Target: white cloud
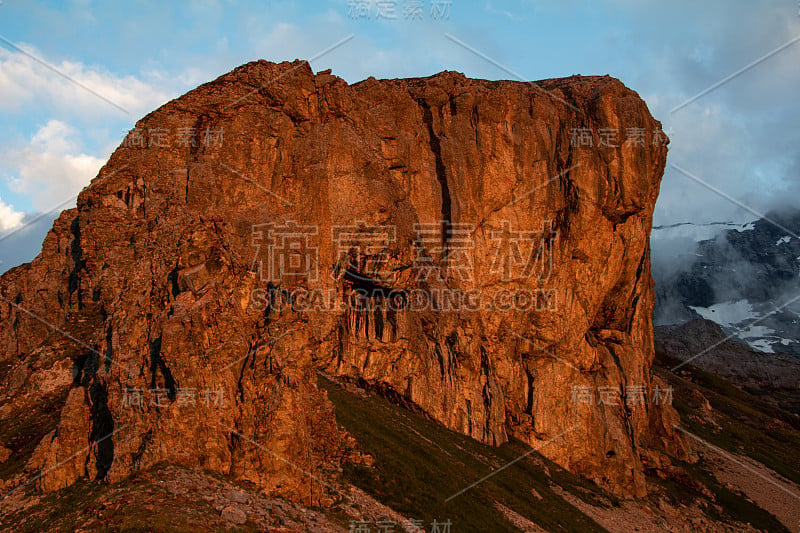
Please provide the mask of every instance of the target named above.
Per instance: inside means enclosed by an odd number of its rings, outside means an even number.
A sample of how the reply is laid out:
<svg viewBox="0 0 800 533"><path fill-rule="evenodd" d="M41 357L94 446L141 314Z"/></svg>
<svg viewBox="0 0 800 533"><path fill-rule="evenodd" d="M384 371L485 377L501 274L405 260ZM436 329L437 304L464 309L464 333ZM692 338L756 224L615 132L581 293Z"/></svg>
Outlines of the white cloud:
<svg viewBox="0 0 800 533"><path fill-rule="evenodd" d="M166 92L134 76L119 76L95 66L87 66L80 62L68 61L52 62L32 46L22 44L18 47L27 53L0 48L0 110L19 111L32 106L37 108L46 107L62 113L83 118L98 118L112 114L123 117L126 110L132 120L169 99ZM50 68L38 62L33 57L47 64ZM64 75L57 74L51 68Z"/></svg>
<svg viewBox="0 0 800 533"><path fill-rule="evenodd" d="M10 188L16 192L28 195L31 199L36 211L49 210L61 204L78 193L98 172L105 160L82 152L78 130L58 120L50 120L45 126L41 127L26 146L16 150L7 150L5 157L17 171L16 176L10 180Z"/></svg>
<svg viewBox="0 0 800 533"><path fill-rule="evenodd" d="M800 34L800 18L790 5L760 0L741 4L732 10L726 0L713 0L698 6L698 12L689 12L669 3L651 2L645 5L624 0L612 1L633 9L641 23L632 30L631 41L643 45L626 49L630 61L643 66L632 71L631 79L625 80L644 95L652 112L671 133L669 162L680 166L736 201L732 201L668 167L656 209L656 223L733 221L742 222L756 218L752 211L764 213L794 202L800 189L800 164L792 169L793 159L796 155L798 108L793 103L800 78L797 61L800 56L800 41L744 70L749 64ZM718 84L716 88L676 111L671 110L703 91Z"/></svg>
<svg viewBox="0 0 800 533"><path fill-rule="evenodd" d="M4 203L0 197L0 230L7 231L19 227L22 223L25 213L14 210L13 206Z"/></svg>

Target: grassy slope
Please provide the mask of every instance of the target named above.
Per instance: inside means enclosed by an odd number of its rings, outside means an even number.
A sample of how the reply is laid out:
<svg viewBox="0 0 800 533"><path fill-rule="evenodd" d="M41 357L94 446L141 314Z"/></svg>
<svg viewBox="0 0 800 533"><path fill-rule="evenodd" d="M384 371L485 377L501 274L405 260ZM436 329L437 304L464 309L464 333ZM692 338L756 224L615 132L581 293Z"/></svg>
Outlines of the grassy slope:
<svg viewBox="0 0 800 533"><path fill-rule="evenodd" d="M668 370L681 362L663 353L657 353L654 372L668 382L673 388L674 406L680 414L682 427L697 436L720 448L733 454L749 456L796 483L800 483L800 463L796 460L800 448L800 418L735 387L726 380L690 365L681 366L681 376L677 376ZM746 496L725 486L716 479L703 460L693 465L681 465L691 476L713 492L716 505L706 505L709 515L716 520L730 522L734 520L752 525L766 531L788 531L773 515L751 502ZM690 488L665 481L672 500L684 503L704 496ZM701 409L699 398L691 394L692 390L701 393L711 405L715 425Z"/></svg>
<svg viewBox="0 0 800 533"><path fill-rule="evenodd" d="M516 441L494 448L447 429L421 415L396 406L377 395L356 395L321 377L320 383L336 406L337 419L358 441L361 448L375 458L375 468L348 465L343 476L349 481L409 518L422 519L428 528L432 520L451 520L455 531L517 531L494 505L497 501L550 531L604 531L600 526L554 492L550 486L557 485L592 505L615 506L619 502L590 483L572 475L534 453L449 502L444 500L531 449ZM800 467L795 460L800 446L799 418L740 390L721 379L687 365L684 380L666 371L675 363L659 353L657 373L673 384L675 405L687 430L730 452L747 454L792 480L800 480ZM130 495L103 513L109 531L161 531L210 530L203 527L217 517L217 513L203 502L174 499L151 482L138 483L135 476L119 485L109 487L86 481L44 497L39 507L48 509L19 529L24 531L69 530L86 513L96 513L110 488ZM653 497L665 496L676 505L700 502L710 517L721 522L748 522L765 531L787 531L774 517L747 500L745 496L719 483L703 463L680 466L714 493L713 501L681 480L648 479L658 487ZM62 397L55 397L38 410L18 419L2 433L22 437L15 444L29 454L37 437L52 428ZM711 403L718 430L701 416L689 391L699 390Z"/></svg>
<svg viewBox="0 0 800 533"><path fill-rule="evenodd" d="M501 466L529 452L530 448L516 441L497 447L490 447L447 429L421 415L397 407L377 395L358 396L347 392L340 386L324 378L320 378L320 386L325 389L336 407L337 420L358 440L361 449L375 458L375 468L351 465L344 470L346 479L410 519L422 519L428 527L433 519L440 521L451 520L456 531L518 531L496 508L494 503L499 502L551 532L568 531L605 531L599 525L552 491L550 485L554 483L595 505L614 501L592 484L568 473L535 453L521 460L449 502L445 500Z"/></svg>
<svg viewBox="0 0 800 533"><path fill-rule="evenodd" d="M796 459L800 448L800 418L735 387L723 379L690 365L685 365L680 369L686 372L682 379L665 370L680 362L659 352L656 362L656 372L673 386L674 405L681 415L682 424L690 432L729 452L748 456L760 462L795 483L800 484L800 462ZM697 390L707 398L713 409L714 418L721 430L698 415L698 405L688 393L692 390Z"/></svg>
<svg viewBox="0 0 800 533"><path fill-rule="evenodd" d="M550 485L555 484L593 505L616 506L618 502L593 484L569 473L534 453L453 500L445 502L447 498L531 449L518 441L495 448L487 446L445 428L421 415L402 409L375 395L358 396L321 377L320 383L336 407L337 420L356 438L363 450L375 457L375 469L352 466L345 470L347 480L408 517L422 519L428 524L432 518L450 519L459 531L517 531L492 504L498 501L551 532L562 531L595 531L604 529L552 491ZM676 462L694 479L711 491L713 498L703 494L693 482L650 476L652 504L664 496L676 507L698 505L715 521L728 524L749 523L762 531L783 532L787 529L772 515L718 481L705 463L688 464ZM781 449L781 443L763 435L754 441L750 445L773 464L786 463L786 449L799 449L795 443ZM748 402L747 394L712 376L706 376L720 392L716 402ZM687 422L691 411L682 400L686 395L686 383L677 386L678 377L670 375L677 407ZM758 430L732 420L725 429L735 435ZM761 413L760 424L764 424L776 414L768 404L760 401L759 405L768 411ZM700 423L685 423L686 428L702 436L705 430ZM724 441L732 437L722 434L715 441ZM534 496L531 489L541 496L541 500Z"/></svg>
<svg viewBox="0 0 800 533"><path fill-rule="evenodd" d="M249 522L239 527L221 527L219 523L219 513L206 501L190 491L180 497L170 492L158 481L165 476L161 474L166 464L152 467L142 475L134 475L120 483L109 485L94 481L80 480L69 487L44 495L40 495L41 499L33 508L2 517L6 527L12 525L12 531L31 533L43 531L65 533L75 531L76 526L89 522L84 531L101 531L117 533L145 532L152 533L210 533L223 530L229 533L253 533L260 530ZM22 489L32 498L35 494L33 488L29 486ZM213 480L215 476L209 473L207 478ZM1 531L8 531L0 526Z"/></svg>

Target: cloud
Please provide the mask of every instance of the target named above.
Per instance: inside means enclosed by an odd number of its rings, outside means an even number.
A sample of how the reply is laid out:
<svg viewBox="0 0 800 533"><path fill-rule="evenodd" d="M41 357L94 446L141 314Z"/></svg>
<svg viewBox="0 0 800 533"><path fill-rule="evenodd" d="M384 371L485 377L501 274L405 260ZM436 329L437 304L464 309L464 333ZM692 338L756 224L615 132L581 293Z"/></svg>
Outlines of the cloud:
<svg viewBox="0 0 800 533"><path fill-rule="evenodd" d="M62 204L77 194L99 171L106 159L82 153L79 131L59 120L50 120L47 124L39 129L27 145L15 150L5 150L4 159L12 165L16 172L9 185L12 190L30 197L35 210L46 211Z"/></svg>
<svg viewBox="0 0 800 533"><path fill-rule="evenodd" d="M640 22L631 31L630 41L642 44L625 50L628 63L640 65L627 81L643 95L654 115L662 121L671 138L669 162L680 166L754 211L766 213L795 201L800 177L796 164L800 110L794 103L796 88L800 83L800 72L797 68L800 51L800 40L767 58L767 54L800 35L800 22L795 5L758 0L739 4L732 10L728 1L712 0L688 11L674 4L652 2L637 6L628 0L615 0ZM742 223L759 217L668 167L656 210L656 224L668 224L686 221L703 222L734 220ZM676 107L729 77L727 81L682 108L672 111Z"/></svg>
<svg viewBox="0 0 800 533"><path fill-rule="evenodd" d="M0 230L5 231L19 227L22 223L24 217L24 213L14 210L13 206L5 204L0 197Z"/></svg>
<svg viewBox="0 0 800 533"><path fill-rule="evenodd" d="M52 62L34 47L23 43L16 45L20 50L0 49L0 109L9 112L20 112L32 107L38 108L45 107L62 114L89 119L95 119L112 114L133 119L168 100L167 92L135 76L119 76L99 67L86 65L80 62L64 60L57 62Z"/></svg>
<svg viewBox="0 0 800 533"><path fill-rule="evenodd" d="M491 2L487 2L485 6L486 11L492 14L501 15L506 17L510 19L514 19L515 17L511 11L500 9L494 7Z"/></svg>

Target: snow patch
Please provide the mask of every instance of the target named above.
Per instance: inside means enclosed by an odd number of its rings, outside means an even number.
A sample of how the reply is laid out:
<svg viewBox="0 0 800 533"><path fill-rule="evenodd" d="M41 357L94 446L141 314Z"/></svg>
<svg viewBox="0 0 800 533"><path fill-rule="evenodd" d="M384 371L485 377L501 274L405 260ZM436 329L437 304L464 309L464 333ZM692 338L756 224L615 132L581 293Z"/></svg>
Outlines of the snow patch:
<svg viewBox="0 0 800 533"><path fill-rule="evenodd" d="M730 328L729 331L732 336L744 342L754 350L765 353L775 353L772 345L779 344L788 345L796 341L775 336L775 330L763 325L746 325L737 329L737 325L758 319L762 315L754 309L747 299L716 304L706 308L689 306L693 310L703 318L715 322L724 328Z"/></svg>
<svg viewBox="0 0 800 533"><path fill-rule="evenodd" d="M741 225L741 227L735 229L740 232L755 230L755 226L754 222L751 222Z"/></svg>
<svg viewBox="0 0 800 533"><path fill-rule="evenodd" d="M782 237L776 242L776 246L780 246L782 244L790 242L790 241L792 237L787 235Z"/></svg>
<svg viewBox="0 0 800 533"><path fill-rule="evenodd" d="M757 340L747 341L748 345L755 350L765 353L775 353L771 346L771 341L764 339L759 339Z"/></svg>
<svg viewBox="0 0 800 533"><path fill-rule="evenodd" d="M746 343L755 350L766 353L775 353L772 346L778 342L776 337L769 337L775 333L773 329L760 325L758 326L750 326L740 330L735 334L738 338Z"/></svg>
<svg viewBox="0 0 800 533"><path fill-rule="evenodd" d="M706 308L702 307L688 306L703 318L717 323L724 327L730 327L746 320L756 318L756 315L751 304L745 299L735 301L719 303Z"/></svg>
<svg viewBox="0 0 800 533"><path fill-rule="evenodd" d="M756 338L763 338L775 333L774 330L765 326L749 326L738 331L737 335L742 339L746 340Z"/></svg>
<svg viewBox="0 0 800 533"><path fill-rule="evenodd" d="M745 226L753 226L752 223L744 225L729 223L695 224L690 223L682 223L666 226L654 226L651 233L651 238L657 241L662 240L672 240L676 239L687 240L691 242L697 242L712 239L724 231L731 230L743 231L746 229L753 229L753 227L745 228Z"/></svg>

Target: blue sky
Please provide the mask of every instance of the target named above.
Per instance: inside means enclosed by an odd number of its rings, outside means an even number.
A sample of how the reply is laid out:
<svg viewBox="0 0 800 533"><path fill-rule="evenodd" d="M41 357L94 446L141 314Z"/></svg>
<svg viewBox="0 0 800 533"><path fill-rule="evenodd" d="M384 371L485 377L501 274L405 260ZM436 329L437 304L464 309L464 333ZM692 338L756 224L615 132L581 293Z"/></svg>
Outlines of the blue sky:
<svg viewBox="0 0 800 533"><path fill-rule="evenodd" d="M351 83L365 78L424 76L443 70L458 70L472 77L533 80L577 74L612 74L641 94L672 139L668 167L656 213L656 224L726 220L747 221L774 207L796 203L800 195L800 110L796 95L800 80L800 29L798 0L710 0L703 2L632 0L489 1L446 0L248 2L231 0L94 2L48 2L5 0L0 5L0 254L4 254L0 271L35 255L54 213L21 230L36 214L74 205L73 197L92 177L138 118L170 99L245 62L261 58L276 61L311 58L314 71L328 68ZM677 111L672 109L730 76L728 81ZM488 60L457 44L449 35L487 56ZM352 35L351 39L324 55L320 52Z"/></svg>

